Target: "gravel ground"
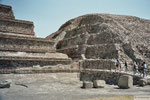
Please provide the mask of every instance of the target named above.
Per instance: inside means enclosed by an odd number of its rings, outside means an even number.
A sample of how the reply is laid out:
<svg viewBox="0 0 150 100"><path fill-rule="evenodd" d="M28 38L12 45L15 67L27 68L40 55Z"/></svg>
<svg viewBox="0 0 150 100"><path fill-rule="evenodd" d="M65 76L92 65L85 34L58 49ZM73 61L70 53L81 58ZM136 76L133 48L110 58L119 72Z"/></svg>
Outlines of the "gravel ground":
<svg viewBox="0 0 150 100"><path fill-rule="evenodd" d="M121 96L149 96L150 94L150 86L141 87L135 86L131 89L118 89L118 87L113 85L106 85L106 87L102 89L103 88L95 89L96 88L88 89L81 89L82 83L83 82L79 81L79 74L77 73L47 73L45 74L0 74L0 80L8 80L12 82L10 88L0 89L0 100L84 100L101 97ZM21 85L15 85L17 84L23 84Z"/></svg>

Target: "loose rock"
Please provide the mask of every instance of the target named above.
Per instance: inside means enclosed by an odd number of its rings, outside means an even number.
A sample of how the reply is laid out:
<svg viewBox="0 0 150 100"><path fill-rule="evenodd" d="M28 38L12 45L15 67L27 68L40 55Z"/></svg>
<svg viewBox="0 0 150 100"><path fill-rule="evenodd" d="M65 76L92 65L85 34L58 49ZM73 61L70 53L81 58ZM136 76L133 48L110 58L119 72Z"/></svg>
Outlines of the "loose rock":
<svg viewBox="0 0 150 100"><path fill-rule="evenodd" d="M103 80L94 80L93 83L94 88L104 88L106 84L107 83Z"/></svg>
<svg viewBox="0 0 150 100"><path fill-rule="evenodd" d="M121 76L120 77L118 83L119 88L126 89L134 87L133 86L133 77L128 75L123 75Z"/></svg>
<svg viewBox="0 0 150 100"><path fill-rule="evenodd" d="M85 81L83 83L83 88L93 88L93 82Z"/></svg>
<svg viewBox="0 0 150 100"><path fill-rule="evenodd" d="M147 85L147 80L145 79L140 79L139 82L139 86L143 86Z"/></svg>
<svg viewBox="0 0 150 100"><path fill-rule="evenodd" d="M10 88L10 86L11 82L7 81L1 81L0 84L0 88Z"/></svg>

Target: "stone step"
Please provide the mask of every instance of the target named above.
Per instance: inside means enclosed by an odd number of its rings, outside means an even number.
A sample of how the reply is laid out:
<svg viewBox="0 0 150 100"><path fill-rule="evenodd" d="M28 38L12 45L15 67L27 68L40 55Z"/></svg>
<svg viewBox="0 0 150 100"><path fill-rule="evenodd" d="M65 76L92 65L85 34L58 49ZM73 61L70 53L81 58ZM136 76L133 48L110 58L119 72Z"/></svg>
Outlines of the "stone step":
<svg viewBox="0 0 150 100"><path fill-rule="evenodd" d="M8 6L0 4L0 19L14 19L15 18L13 13L12 8L11 6Z"/></svg>
<svg viewBox="0 0 150 100"><path fill-rule="evenodd" d="M34 36L34 32L33 28L34 28L33 22L26 21L13 19L0 19L0 24L1 22L0 26L0 30L1 32L12 33L18 34L29 35Z"/></svg>
<svg viewBox="0 0 150 100"><path fill-rule="evenodd" d="M0 68L9 68L24 67L29 67L38 66L42 67L47 66L51 66L55 67L57 65L70 65L72 61L70 58L52 58L48 57L50 58L46 57L48 58L44 57L33 57L27 56L29 57L14 56L0 56Z"/></svg>
<svg viewBox="0 0 150 100"><path fill-rule="evenodd" d="M0 32L0 36L7 37L14 37L21 38L19 37L24 38L31 38L29 37L33 38L37 38L35 36L29 35L17 34L9 32Z"/></svg>
<svg viewBox="0 0 150 100"><path fill-rule="evenodd" d="M69 59L67 55L65 54L54 52L56 53L52 52L54 53L34 53L20 52L12 52L4 51L0 51L0 57L27 57L40 58L56 58L67 59L65 58Z"/></svg>
<svg viewBox="0 0 150 100"><path fill-rule="evenodd" d="M0 51L18 51L33 52L55 52L55 48L53 46L55 42L53 41L48 40L40 38L28 37L19 37L19 38L15 36L11 36L11 37L8 35L0 35Z"/></svg>

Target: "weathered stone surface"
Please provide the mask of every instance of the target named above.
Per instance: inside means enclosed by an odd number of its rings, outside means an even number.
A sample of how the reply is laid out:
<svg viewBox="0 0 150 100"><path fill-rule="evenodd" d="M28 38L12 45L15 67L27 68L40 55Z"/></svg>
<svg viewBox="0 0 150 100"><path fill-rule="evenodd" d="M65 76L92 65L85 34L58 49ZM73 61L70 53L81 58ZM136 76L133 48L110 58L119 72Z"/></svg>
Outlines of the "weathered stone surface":
<svg viewBox="0 0 150 100"><path fill-rule="evenodd" d="M14 16L11 6L7 6L0 4L0 19L14 19Z"/></svg>
<svg viewBox="0 0 150 100"><path fill-rule="evenodd" d="M135 60L139 61L144 60L148 63L150 61L149 56L150 58L150 33L150 21L148 20L143 19L131 16L114 15L110 14L90 14L86 15L80 16L71 20L70 20L61 26L59 30L55 33L54 33L47 37L49 39L53 39L57 41L56 44L57 49L64 53L68 54L71 49L70 50L71 43L74 45L79 45L77 49L79 53L74 53L74 55L72 58L76 57L77 58L81 58L81 54L84 54L86 58L91 59L109 59L107 58L114 59L118 59L123 62L126 60L130 61ZM60 49L64 49L65 48L64 52ZM66 49L69 52L65 52ZM81 49L82 53L80 53ZM118 44L118 46L115 45ZM87 46L82 46L85 45ZM103 52L100 51L102 50Z"/></svg>
<svg viewBox="0 0 150 100"><path fill-rule="evenodd" d="M93 83L94 88L104 88L106 84L107 83L103 80L94 80Z"/></svg>
<svg viewBox="0 0 150 100"><path fill-rule="evenodd" d="M55 64L55 66L59 64L66 65L72 64L71 63L72 60L70 58L69 59L67 55L60 53L33 53L17 52L18 53L14 52L4 52L0 51L0 62L1 68L6 68L10 67L8 68L24 67L32 67L38 65L42 66L40 67L46 66L50 66L50 65L54 66Z"/></svg>
<svg viewBox="0 0 150 100"><path fill-rule="evenodd" d="M85 57L88 59L109 59L118 58L118 51L114 44L109 44L111 45L107 44L109 45L105 44L107 45L97 45L87 46L85 52Z"/></svg>
<svg viewBox="0 0 150 100"><path fill-rule="evenodd" d="M0 84L0 88L10 88L10 86L11 82L7 81L1 81Z"/></svg>
<svg viewBox="0 0 150 100"><path fill-rule="evenodd" d="M42 70L34 70L37 72L50 72L48 71L43 71L47 69L52 69L59 70L59 68L62 69L66 70L71 68L71 64L72 60L65 54L60 53L56 53L56 50L54 46L55 45L55 41L44 39L46 38L36 38L34 35L34 27L33 22L28 21L18 20L15 19L13 14L12 9L10 6L0 5L0 73L2 73L6 71L6 73L13 72L19 72L17 71L15 71L16 69L27 68L27 67L32 69L27 70L27 72L33 72L33 66L38 66L38 65L43 68L43 67L46 69ZM52 67L56 67L57 68L52 68ZM20 69L19 71L20 73L21 73ZM26 69L21 72L25 71ZM57 67L60 66L62 67Z"/></svg>
<svg viewBox="0 0 150 100"><path fill-rule="evenodd" d="M81 87L86 89L87 88L92 88L93 86L93 82L88 81L84 81L83 83L83 87Z"/></svg>
<svg viewBox="0 0 150 100"><path fill-rule="evenodd" d="M128 75L124 75L120 76L118 83L119 88L128 89L128 88L132 88L133 86L133 77Z"/></svg>
<svg viewBox="0 0 150 100"><path fill-rule="evenodd" d="M97 60L93 59L85 59L87 60L83 60L80 65L83 69L105 69L110 70L115 68L114 62L108 59L95 59Z"/></svg>
<svg viewBox="0 0 150 100"><path fill-rule="evenodd" d="M13 37L5 36L0 36L0 50L13 51L21 51L36 52L54 52L55 50L54 46L53 48L54 43L53 41L47 40L41 38L21 37L15 37L11 36Z"/></svg>
<svg viewBox="0 0 150 100"><path fill-rule="evenodd" d="M24 21L20 20L16 20L4 19L0 19L0 24L1 22L0 27L0 31L3 32L12 33L19 34L30 35L34 36L34 32L33 29L34 27L33 22Z"/></svg>
<svg viewBox="0 0 150 100"><path fill-rule="evenodd" d="M147 85L150 85L150 79L147 79Z"/></svg>
<svg viewBox="0 0 150 100"><path fill-rule="evenodd" d="M139 82L139 86L143 86L147 85L147 80L145 79L140 79Z"/></svg>

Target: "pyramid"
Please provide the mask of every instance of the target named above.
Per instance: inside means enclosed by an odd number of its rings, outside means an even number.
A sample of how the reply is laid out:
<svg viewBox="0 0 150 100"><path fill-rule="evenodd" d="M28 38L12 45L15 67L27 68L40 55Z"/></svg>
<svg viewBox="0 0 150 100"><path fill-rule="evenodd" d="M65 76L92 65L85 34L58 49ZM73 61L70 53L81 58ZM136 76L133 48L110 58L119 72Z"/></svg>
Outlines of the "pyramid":
<svg viewBox="0 0 150 100"><path fill-rule="evenodd" d="M119 60L121 64L123 68L124 67L124 63L127 59L132 69L133 63L133 61L137 61L138 63L142 63L144 60L147 64L148 63L150 62L150 20L148 20L140 18L133 16L118 15L108 14L87 14L70 20L65 23L60 27L58 31L48 36L47 39L52 39L56 41L57 41L55 45L58 52L66 53L67 55L73 59L78 60L84 60L83 63L82 67L84 68L99 69L106 69L115 68L115 65L116 59L120 59Z"/></svg>

